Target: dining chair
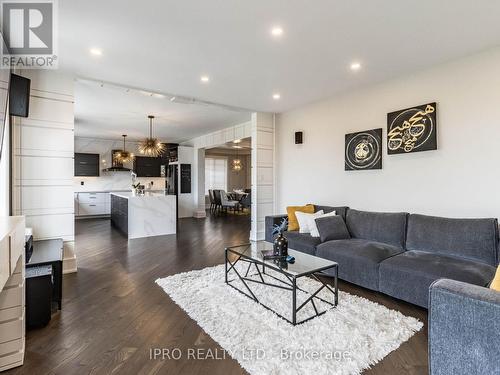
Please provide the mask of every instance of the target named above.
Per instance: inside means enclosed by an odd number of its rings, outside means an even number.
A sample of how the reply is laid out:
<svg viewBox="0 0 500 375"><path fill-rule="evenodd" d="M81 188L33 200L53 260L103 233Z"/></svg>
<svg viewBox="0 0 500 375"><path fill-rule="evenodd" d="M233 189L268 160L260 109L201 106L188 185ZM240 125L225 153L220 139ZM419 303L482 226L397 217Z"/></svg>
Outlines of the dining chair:
<svg viewBox="0 0 500 375"><path fill-rule="evenodd" d="M240 201L241 206L244 208L250 208L251 206L251 192L249 193L247 193Z"/></svg>
<svg viewBox="0 0 500 375"><path fill-rule="evenodd" d="M214 202L214 212L216 213L218 209L220 209L222 208L221 195L221 191L217 189L215 189L213 190Z"/></svg>
<svg viewBox="0 0 500 375"><path fill-rule="evenodd" d="M237 209L238 211L239 209L239 201L229 199L226 192L224 190L220 190L221 203L222 209L227 211L228 207L230 209L232 208L235 213Z"/></svg>
<svg viewBox="0 0 500 375"><path fill-rule="evenodd" d="M209 199L210 205L209 211L212 212L212 211L215 207L215 204L214 193L212 189L209 189L208 192Z"/></svg>

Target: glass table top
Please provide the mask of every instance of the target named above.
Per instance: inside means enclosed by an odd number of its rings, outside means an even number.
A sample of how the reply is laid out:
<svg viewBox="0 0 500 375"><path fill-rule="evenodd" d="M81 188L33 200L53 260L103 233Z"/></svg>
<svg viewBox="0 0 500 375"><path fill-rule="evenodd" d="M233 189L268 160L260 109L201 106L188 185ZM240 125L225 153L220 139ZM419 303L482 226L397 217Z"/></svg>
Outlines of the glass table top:
<svg viewBox="0 0 500 375"><path fill-rule="evenodd" d="M287 253L295 258L295 263L289 263L284 260L272 259L263 259L262 251L271 250L273 249L273 244L265 241L259 241L235 246L227 247L228 255L231 261L235 261L231 257L236 258L239 256L256 261L286 274L293 276L299 276L309 274L337 266L336 262L300 252L289 248Z"/></svg>

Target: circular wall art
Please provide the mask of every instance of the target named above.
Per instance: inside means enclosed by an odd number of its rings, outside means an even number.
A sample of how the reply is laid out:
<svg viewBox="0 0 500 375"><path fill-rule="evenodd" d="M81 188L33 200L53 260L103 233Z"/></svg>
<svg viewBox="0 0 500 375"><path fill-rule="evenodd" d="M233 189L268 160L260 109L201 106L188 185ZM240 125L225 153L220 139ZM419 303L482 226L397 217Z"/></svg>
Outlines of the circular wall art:
<svg viewBox="0 0 500 375"><path fill-rule="evenodd" d="M345 170L357 170L378 169L382 169L382 130L381 128L354 133L346 134L345 139Z"/></svg>

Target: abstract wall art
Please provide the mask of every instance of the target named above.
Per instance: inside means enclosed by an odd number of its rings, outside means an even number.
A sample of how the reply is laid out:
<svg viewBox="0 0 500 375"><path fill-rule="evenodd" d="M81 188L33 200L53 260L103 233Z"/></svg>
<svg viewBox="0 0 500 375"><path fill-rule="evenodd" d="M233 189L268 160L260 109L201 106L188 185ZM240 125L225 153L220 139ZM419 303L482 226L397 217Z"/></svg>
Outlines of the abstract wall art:
<svg viewBox="0 0 500 375"><path fill-rule="evenodd" d="M397 154L433 150L437 150L437 127L436 116L437 112L436 103L431 103L390 113L387 116L387 144L388 154Z"/></svg>
<svg viewBox="0 0 500 375"><path fill-rule="evenodd" d="M382 128L347 134L345 136L345 171L354 170L382 169Z"/></svg>

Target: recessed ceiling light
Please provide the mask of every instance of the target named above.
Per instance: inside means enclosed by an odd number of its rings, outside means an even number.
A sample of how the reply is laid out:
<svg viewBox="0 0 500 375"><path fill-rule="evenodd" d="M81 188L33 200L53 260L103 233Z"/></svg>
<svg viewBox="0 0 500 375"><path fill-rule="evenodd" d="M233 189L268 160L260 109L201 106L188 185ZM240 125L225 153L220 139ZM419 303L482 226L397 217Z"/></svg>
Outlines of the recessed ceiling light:
<svg viewBox="0 0 500 375"><path fill-rule="evenodd" d="M281 97L282 96L278 93L274 93L276 94L272 94L274 95L272 96L274 100L279 100Z"/></svg>
<svg viewBox="0 0 500 375"><path fill-rule="evenodd" d="M351 62L350 68L351 70L356 71L361 69L361 63L357 62L353 62L352 64Z"/></svg>
<svg viewBox="0 0 500 375"><path fill-rule="evenodd" d="M276 37L278 37L282 35L283 34L283 30L280 26L276 26L271 29L271 34Z"/></svg>
<svg viewBox="0 0 500 375"><path fill-rule="evenodd" d="M202 81L200 82L207 83L211 80L210 79L208 76L204 75L205 76L201 76L200 80Z"/></svg>
<svg viewBox="0 0 500 375"><path fill-rule="evenodd" d="M90 52L93 56L101 56L102 54L102 50L98 48L92 48L91 47Z"/></svg>
<svg viewBox="0 0 500 375"><path fill-rule="evenodd" d="M232 142L236 144L241 143L241 139L236 139L238 140L235 140Z"/></svg>

